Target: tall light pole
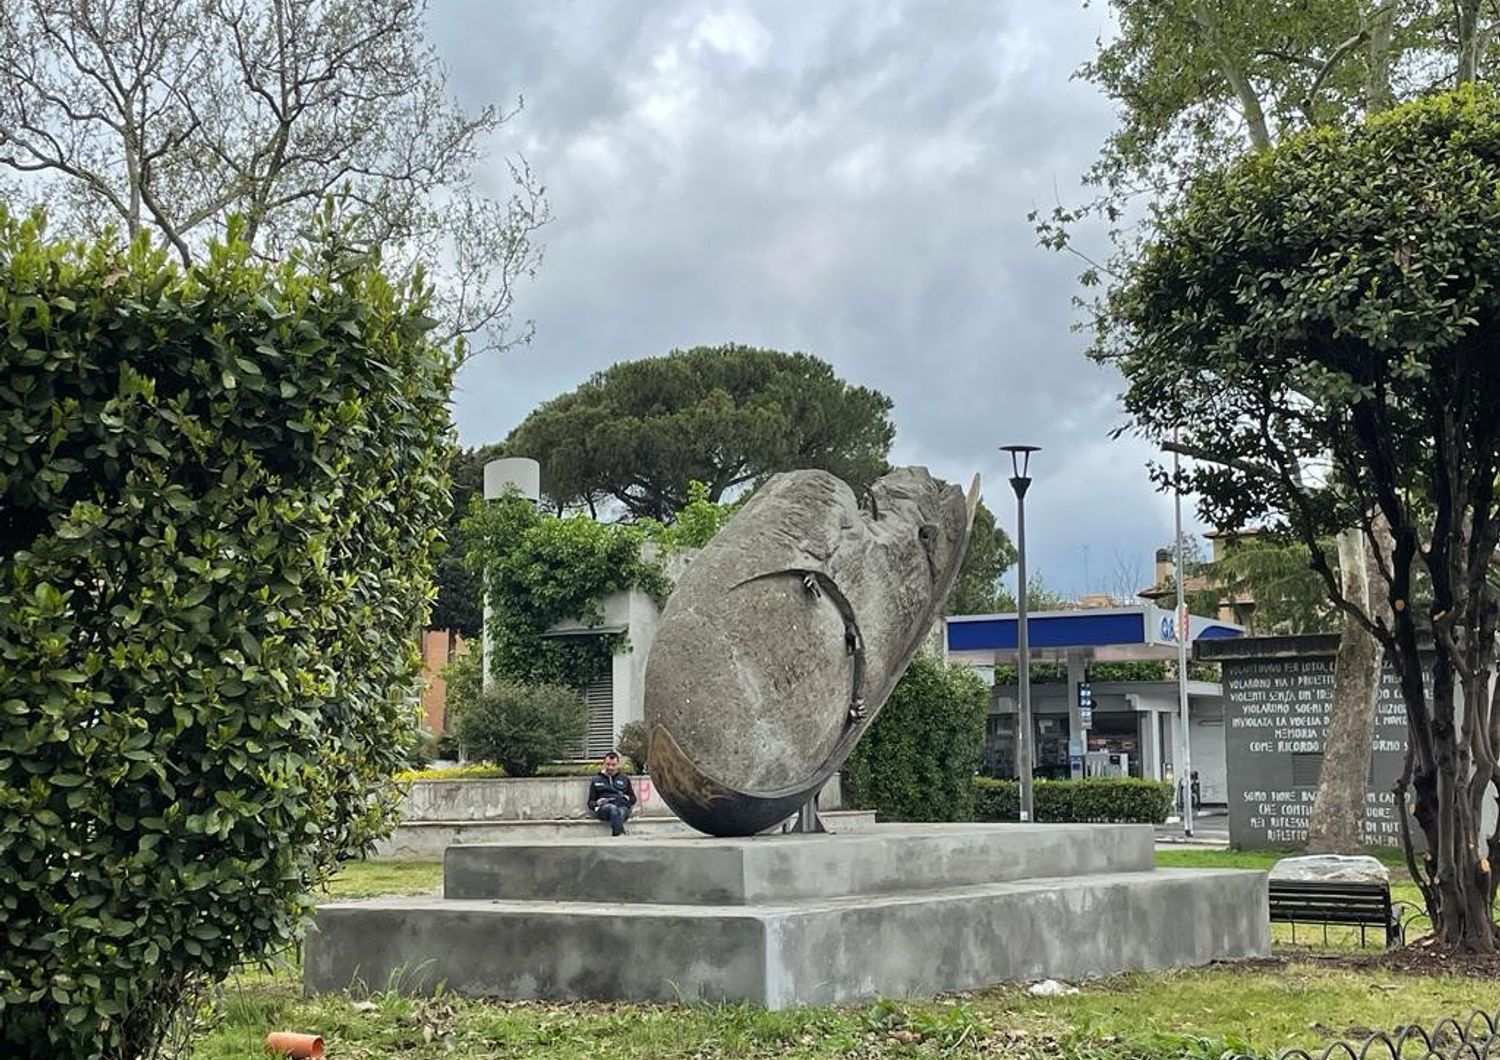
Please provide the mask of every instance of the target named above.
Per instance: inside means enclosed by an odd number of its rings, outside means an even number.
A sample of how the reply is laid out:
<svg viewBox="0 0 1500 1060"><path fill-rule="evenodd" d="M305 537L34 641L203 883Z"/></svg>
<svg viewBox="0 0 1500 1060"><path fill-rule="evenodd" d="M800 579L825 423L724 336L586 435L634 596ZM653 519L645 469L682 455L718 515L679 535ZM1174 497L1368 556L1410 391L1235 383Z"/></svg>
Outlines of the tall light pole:
<svg viewBox="0 0 1500 1060"><path fill-rule="evenodd" d="M1019 707L1016 733L1016 757L1020 796L1020 820L1027 823L1033 819L1033 740L1029 670L1029 632L1028 625L1024 498L1031 481L1029 474L1029 457L1041 447L1028 445L1007 445L999 448L1011 456L1013 474L1009 480L1017 499L1018 639L1018 675Z"/></svg>
<svg viewBox="0 0 1500 1060"><path fill-rule="evenodd" d="M1185 603L1185 570L1181 504L1180 457L1173 449L1176 547L1175 551L1176 613L1178 660L1180 755L1180 779L1183 805L1182 816L1185 837L1194 835L1191 775L1190 722L1188 688L1188 644L1190 637L1190 622Z"/></svg>

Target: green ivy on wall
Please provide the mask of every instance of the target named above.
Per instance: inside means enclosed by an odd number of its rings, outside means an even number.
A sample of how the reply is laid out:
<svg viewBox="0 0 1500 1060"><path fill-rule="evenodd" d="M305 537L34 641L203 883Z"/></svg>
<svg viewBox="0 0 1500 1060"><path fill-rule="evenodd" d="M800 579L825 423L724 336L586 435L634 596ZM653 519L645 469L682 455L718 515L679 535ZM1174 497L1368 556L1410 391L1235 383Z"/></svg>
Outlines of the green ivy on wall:
<svg viewBox="0 0 1500 1060"><path fill-rule="evenodd" d="M464 523L470 565L485 581L490 625L491 673L496 677L528 684L552 683L581 688L608 673L613 655L625 644L624 634L615 633L569 636L546 635L557 624L576 621L591 627L603 623L603 599L616 592L639 588L661 606L672 587L658 564L641 553L645 535L633 525L600 523L585 517L559 517L538 511L530 501L514 493L491 503L476 498Z"/></svg>

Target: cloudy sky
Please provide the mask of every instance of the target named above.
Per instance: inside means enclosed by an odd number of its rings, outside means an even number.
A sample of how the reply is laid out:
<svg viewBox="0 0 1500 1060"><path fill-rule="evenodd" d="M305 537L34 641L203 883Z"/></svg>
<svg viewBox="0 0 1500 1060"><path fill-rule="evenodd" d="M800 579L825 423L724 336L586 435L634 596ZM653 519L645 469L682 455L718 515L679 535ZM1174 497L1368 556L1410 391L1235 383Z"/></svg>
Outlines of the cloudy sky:
<svg viewBox="0 0 1500 1060"><path fill-rule="evenodd" d="M1084 336L1074 331L1077 260L1038 248L1026 213L1079 196L1079 179L1112 124L1111 106L1090 87L1069 77L1110 28L1102 5L1069 0L601 0L432 0L432 33L458 93L468 105L526 98L496 149L523 152L547 186L555 221L547 230L544 270L520 295L517 312L537 325L531 346L465 367L455 411L464 445L498 441L534 407L616 361L727 341L817 354L847 380L877 388L894 399L895 462L921 464L954 481L981 472L988 504L1013 533L1015 516L1001 443L1037 443L1027 515L1029 563L1049 585L1070 593L1117 590L1122 581L1149 581L1152 551L1172 539L1172 505L1146 479L1147 448L1107 437L1119 420L1116 377L1083 358Z"/></svg>

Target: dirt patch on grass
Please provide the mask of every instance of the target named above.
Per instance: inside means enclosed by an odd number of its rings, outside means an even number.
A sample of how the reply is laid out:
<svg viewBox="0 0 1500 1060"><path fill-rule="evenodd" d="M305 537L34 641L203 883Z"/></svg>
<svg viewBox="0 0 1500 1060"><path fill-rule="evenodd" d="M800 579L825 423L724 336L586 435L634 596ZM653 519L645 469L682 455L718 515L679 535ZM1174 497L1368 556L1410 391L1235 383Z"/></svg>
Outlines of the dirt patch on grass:
<svg viewBox="0 0 1500 1060"><path fill-rule="evenodd" d="M1484 954L1457 952L1445 948L1430 940L1422 940L1407 946L1364 957L1367 967L1388 970L1404 974L1425 975L1456 975L1480 978L1500 978L1500 954Z"/></svg>
<svg viewBox="0 0 1500 1060"><path fill-rule="evenodd" d="M1427 938L1403 947L1383 951L1361 952L1279 954L1268 958L1237 962L1236 966L1259 970L1297 963L1356 971L1386 971L1397 974L1423 976L1440 976L1445 975L1487 979L1500 979L1500 954L1481 954L1457 952L1443 948Z"/></svg>

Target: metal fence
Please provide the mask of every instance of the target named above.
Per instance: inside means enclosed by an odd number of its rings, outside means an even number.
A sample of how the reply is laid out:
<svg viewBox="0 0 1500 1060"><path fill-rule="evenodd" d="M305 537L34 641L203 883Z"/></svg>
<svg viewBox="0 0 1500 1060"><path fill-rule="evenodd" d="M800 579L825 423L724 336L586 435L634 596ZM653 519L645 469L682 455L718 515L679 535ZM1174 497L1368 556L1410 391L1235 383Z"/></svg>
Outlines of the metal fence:
<svg viewBox="0 0 1500 1060"><path fill-rule="evenodd" d="M1497 1031L1500 1027L1500 1009L1493 1014L1475 1010L1465 1018L1444 1017L1429 1028L1413 1025L1399 1027L1390 1032L1377 1032L1363 1039L1334 1041L1320 1050L1299 1048L1288 1049L1279 1054L1279 1060L1488 1060L1494 1047L1496 1060L1500 1060L1500 1047L1497 1043Z"/></svg>

